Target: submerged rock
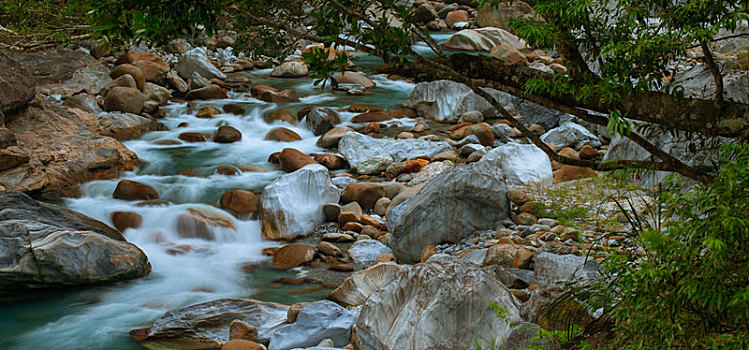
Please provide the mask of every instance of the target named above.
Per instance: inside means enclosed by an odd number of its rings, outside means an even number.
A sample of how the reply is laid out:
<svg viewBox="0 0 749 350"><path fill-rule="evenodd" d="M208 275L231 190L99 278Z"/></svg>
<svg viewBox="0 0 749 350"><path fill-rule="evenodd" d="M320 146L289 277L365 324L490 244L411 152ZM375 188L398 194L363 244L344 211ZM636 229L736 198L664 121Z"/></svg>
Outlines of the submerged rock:
<svg viewBox="0 0 749 350"><path fill-rule="evenodd" d="M90 285L125 280L143 276L151 270L146 256L138 247L126 241L118 231L100 222L81 214L58 206L37 202L23 193L3 190L0 194L0 294L7 294L51 287Z"/></svg>
<svg viewBox="0 0 749 350"><path fill-rule="evenodd" d="M262 231L265 238L272 239L290 239L307 234L317 226L323 223L325 218L322 208L325 203L338 203L341 191L330 180L327 169L323 166L318 164L310 164L292 173L281 176L264 189L262 197Z"/></svg>
<svg viewBox="0 0 749 350"><path fill-rule="evenodd" d="M300 311L294 323L279 328L270 339L269 350L286 350L298 348L315 346L325 339L331 339L335 346L344 346L350 343L351 335L351 330L356 319L355 314L328 300L321 300L307 305Z"/></svg>
<svg viewBox="0 0 749 350"><path fill-rule="evenodd" d="M369 159L378 156L390 155L395 162L420 156L434 156L439 153L452 148L444 142L436 142L413 139L400 140L388 139L377 139L355 132L347 132L341 139L338 147L340 152L353 169L357 169L363 163Z"/></svg>
<svg viewBox="0 0 749 350"><path fill-rule="evenodd" d="M260 343L268 343L272 334L282 326L286 324L288 306L279 304L248 299L220 299L213 301L189 306L168 311L164 316L157 320L150 329L146 329L147 333L144 338L146 343L161 343L171 347L188 344L195 348L218 348L229 340L231 321L238 320L243 321L256 329L258 333L256 341ZM132 330L131 335L138 333L142 330Z"/></svg>
<svg viewBox="0 0 749 350"><path fill-rule="evenodd" d="M409 263L418 262L422 251L427 245L448 242L456 243L477 230L494 228L501 224L502 220L509 218L510 206L506 196L506 184L498 171L475 166L469 166L462 168L451 168L433 178L416 194L390 211L388 215L388 228L392 228L391 246L394 254L400 261Z"/></svg>
<svg viewBox="0 0 749 350"><path fill-rule="evenodd" d="M443 255L436 255L425 263L404 268L392 282L370 296L362 308L357 323L355 346L362 350L381 350L462 349L477 341L487 349L502 345L512 332L511 323L520 320L517 306L509 290L491 275L476 265ZM489 303L494 303L503 310L504 317L500 318L490 308Z"/></svg>

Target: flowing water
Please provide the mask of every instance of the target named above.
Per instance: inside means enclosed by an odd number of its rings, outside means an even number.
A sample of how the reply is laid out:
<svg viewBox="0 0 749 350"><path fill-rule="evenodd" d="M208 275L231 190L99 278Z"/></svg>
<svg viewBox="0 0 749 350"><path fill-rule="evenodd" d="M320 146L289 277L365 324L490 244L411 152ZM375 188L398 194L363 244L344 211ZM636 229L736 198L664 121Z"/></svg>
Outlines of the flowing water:
<svg viewBox="0 0 749 350"><path fill-rule="evenodd" d="M66 292L56 291L22 301L0 305L0 349L139 349L139 345L127 336L130 329L149 326L170 309L226 297L247 297L287 303L325 298L328 290L298 294L291 294L269 282L281 276L294 276L294 272L279 272L267 267L268 258L261 255L262 248L278 244L262 240L259 221L232 219L237 230L215 229L216 241L180 238L176 232L176 217L191 208L232 217L214 206L223 192L233 189L260 190L283 172L274 169L266 162L270 154L290 146L306 153L325 151L315 145L317 138L302 122L294 126L278 121L269 124L262 116L280 107L251 98L246 94L230 93L229 99L199 102L219 107L228 103L239 103L246 107L245 115L220 114L212 119L200 119L189 113L187 103L173 103L165 107L169 116L162 121L171 131L153 132L125 143L145 164L134 172L123 173L119 179L82 184L80 197L65 199L64 205L111 225L110 215L114 210L140 213L144 220L140 228L126 230L123 235L146 253L152 265L152 273L144 278L105 286ZM261 83L280 88L293 88L302 97L300 103L282 106L296 110L308 105L347 107L352 103L365 103L393 109L405 100L413 85L408 83L388 80L383 76L370 76L378 86L364 96L353 96L327 91L322 93L314 87L310 79L271 79L269 69L250 72L253 83ZM141 206L134 202L111 199L117 182L122 179L134 180L154 187L169 204ZM174 139L182 132L214 133L219 125L231 125L242 132L242 140L231 145L210 142L176 145L156 145L153 140ZM302 136L303 140L289 143L263 140L268 131L279 126L287 127ZM217 166L229 166L249 170L233 176L216 174ZM356 114L341 112L344 125ZM371 58L360 62L364 66L373 64ZM177 127L182 123L188 123L189 127ZM407 125L414 120L400 120Z"/></svg>

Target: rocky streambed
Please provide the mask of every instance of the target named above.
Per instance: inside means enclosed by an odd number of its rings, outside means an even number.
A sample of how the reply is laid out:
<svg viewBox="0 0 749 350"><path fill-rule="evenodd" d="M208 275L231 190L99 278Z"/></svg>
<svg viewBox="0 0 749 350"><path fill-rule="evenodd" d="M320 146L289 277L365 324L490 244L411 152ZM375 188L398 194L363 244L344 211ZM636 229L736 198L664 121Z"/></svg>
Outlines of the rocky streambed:
<svg viewBox="0 0 749 350"><path fill-rule="evenodd" d="M546 315L565 280L597 278L595 253L624 246L627 239L613 233L627 228L616 220L618 190L587 169L556 164L501 119L488 103L461 84L445 81L419 83L372 73L379 61L355 52L358 69L338 76L339 88L322 92L309 80L305 63L292 55L284 62L251 61L227 49L196 47L177 40L164 52L129 51L113 55L86 50L0 55L5 80L16 82L1 97L4 119L0 203L0 292L0 347L11 349L49 348L72 349L211 349L461 349L477 344L487 347L557 346L556 340L538 336L537 328L561 329ZM564 156L584 158L647 157L641 151L569 116L493 90L486 90ZM523 41L498 28L481 28L434 36L446 49L481 51L511 64L524 64L553 75L565 72L562 60L526 47ZM465 26L458 8L443 12L420 7L423 22L442 21L457 30ZM595 311L576 304L567 307L587 323L595 318ZM41 203L18 191L59 204Z"/></svg>

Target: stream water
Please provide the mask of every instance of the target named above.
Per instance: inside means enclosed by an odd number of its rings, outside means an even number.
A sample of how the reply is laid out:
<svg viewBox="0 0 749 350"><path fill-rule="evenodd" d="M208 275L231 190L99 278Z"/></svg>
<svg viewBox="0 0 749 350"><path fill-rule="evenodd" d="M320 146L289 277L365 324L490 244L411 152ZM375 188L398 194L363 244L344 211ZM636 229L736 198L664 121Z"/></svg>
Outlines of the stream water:
<svg viewBox="0 0 749 350"><path fill-rule="evenodd" d="M285 303L326 298L329 289L304 293L291 293L269 281L284 276L294 276L294 272L282 272L266 267L268 258L261 255L262 248L278 244L262 240L259 221L233 219L237 230L215 229L216 241L180 238L176 232L176 217L193 207L228 217L232 216L215 207L222 193L233 188L258 191L284 172L273 169L266 161L271 153L290 147L308 153L325 151L315 145L317 137L301 122L294 126L278 121L268 124L263 116L274 109L291 108L296 111L308 105L347 107L353 103L364 103L394 109L406 99L414 84L388 80L383 76L369 76L378 85L364 96L351 96L330 92L320 93L310 79L272 79L269 69L250 72L253 83L261 83L280 88L293 88L302 97L301 102L280 107L251 98L246 94L230 93L229 99L199 102L219 107L228 103L239 103L246 107L245 115L220 114L212 119L200 119L189 113L187 103L172 103L165 107L169 116L162 121L171 131L153 132L125 143L145 164L135 171L122 174L119 179L92 182L82 185L80 198L66 198L63 205L110 224L113 211L137 212L143 216L142 227L124 231L126 238L144 251L152 264L152 273L144 278L105 286L65 292L56 291L24 301L0 304L0 349L140 349L139 344L128 337L129 329L149 326L170 309L226 297L245 297ZM169 204L141 206L134 202L111 199L117 182L122 179L134 180L154 187ZM210 142L175 145L156 145L153 140L174 139L182 132L214 133L219 125L230 125L242 132L242 140L231 145ZM280 125L297 132L304 140L290 143L263 140L268 131ZM215 171L219 165L266 171L244 171L234 176L220 175ZM377 62L366 56L359 66L372 68ZM341 112L345 125L356 113ZM176 254L169 250L187 246L192 249ZM181 123L188 123L189 127L177 127ZM414 120L400 120L407 124Z"/></svg>

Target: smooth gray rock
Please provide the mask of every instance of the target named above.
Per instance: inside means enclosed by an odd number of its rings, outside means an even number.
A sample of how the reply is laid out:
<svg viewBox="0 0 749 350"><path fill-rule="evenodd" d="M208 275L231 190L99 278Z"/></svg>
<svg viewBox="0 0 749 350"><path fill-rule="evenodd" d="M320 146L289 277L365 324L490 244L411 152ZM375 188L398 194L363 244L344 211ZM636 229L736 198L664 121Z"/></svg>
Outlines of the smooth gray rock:
<svg viewBox="0 0 749 350"><path fill-rule="evenodd" d="M531 144L508 143L493 149L486 153L477 164L478 167L484 167L488 169L496 168L505 176L506 182L510 185L518 185L522 186L532 184L551 185L553 181L553 177L551 163L547 155L539 148Z"/></svg>
<svg viewBox="0 0 749 350"><path fill-rule="evenodd" d="M540 137L542 141L548 144L553 144L558 151L565 147L572 147L579 150L583 145L587 144L595 148L599 148L601 143L597 136L593 134L583 126L572 122L567 122L554 129L548 131Z"/></svg>
<svg viewBox="0 0 749 350"><path fill-rule="evenodd" d="M388 227L392 227L392 235L391 247L395 256L401 261L408 263L418 262L423 248L430 244L439 244L445 242L457 243L477 230L494 228L501 224L501 220L509 218L510 206L506 196L506 185L502 175L495 169L486 169L474 166L458 168L449 168L433 178L416 194L398 206L389 213Z"/></svg>
<svg viewBox="0 0 749 350"><path fill-rule="evenodd" d="M101 130L100 134L104 136L109 136L120 141L125 141L138 138L147 132L156 131L159 127L159 123L152 119L135 114L122 112L110 112L108 113L100 114L96 116Z"/></svg>
<svg viewBox="0 0 749 350"><path fill-rule="evenodd" d="M7 294L51 287L91 285L137 278L150 273L150 265L146 256L138 247L126 241L119 231L84 215L58 206L37 202L21 192L3 191L0 195L0 294Z"/></svg>
<svg viewBox="0 0 749 350"><path fill-rule="evenodd" d="M350 165L352 168L357 169L361 163L370 158L377 156L390 155L395 162L426 155L432 157L445 150L452 149L449 145L443 142L436 142L414 139L394 140L396 139L376 139L359 133L349 132L344 135L339 143L339 151Z"/></svg>
<svg viewBox="0 0 749 350"><path fill-rule="evenodd" d="M63 105L72 108L77 108L86 112L96 114L103 112L97 101L95 97L89 94L85 93L79 93L73 95L69 97L64 101Z"/></svg>
<svg viewBox="0 0 749 350"><path fill-rule="evenodd" d="M491 275L475 265L452 257L435 255L427 263L405 267L394 280L382 289L372 294L363 306L356 324L357 328L356 346L362 350L384 350L461 349L477 341L485 348L494 348L504 342L511 333L510 323L520 321L518 307L508 289ZM506 318L499 318L489 307L489 303L495 303L505 310Z"/></svg>
<svg viewBox="0 0 749 350"><path fill-rule="evenodd" d="M226 75L210 63L204 48L194 48L183 55L180 59L175 68L181 77L186 80L191 79L193 75L193 72L197 72L203 77L207 79L217 78L222 80L226 80Z"/></svg>
<svg viewBox="0 0 749 350"><path fill-rule="evenodd" d="M183 345L186 343L199 344L206 348L214 347L218 348L224 343L228 342L230 325L233 320L240 320L256 328L258 332L257 342L267 344L274 333L283 326L288 324L286 320L289 307L285 305L249 299L220 299L212 301L171 310L155 322L149 331L146 341L163 342L172 342Z"/></svg>
<svg viewBox="0 0 749 350"><path fill-rule="evenodd" d="M471 90L467 85L447 80L434 81L418 83L411 92L408 98L404 103L404 107L420 110L427 119L439 121L457 121L460 115L467 112L478 111L485 116L496 115L496 110L486 100ZM500 102L502 106L510 111L515 113L515 109L511 102L510 95L493 89L486 88L482 90L487 92Z"/></svg>
<svg viewBox="0 0 749 350"><path fill-rule="evenodd" d="M293 324L285 325L274 332L270 339L269 350L285 350L303 347L314 347L324 339L331 339L336 346L345 346L350 342L352 329L357 315L328 300L321 300L307 305L300 311L296 320Z"/></svg>
<svg viewBox="0 0 749 350"><path fill-rule="evenodd" d="M546 252L534 255L534 275L539 284L550 285L567 282L569 280L578 278L583 279L594 279L599 277L598 268L598 263L594 260L579 256L569 254L567 255L559 255Z"/></svg>
<svg viewBox="0 0 749 350"><path fill-rule="evenodd" d="M462 30L452 35L442 46L446 49L455 50L478 51L489 51L494 47L498 45L506 45L521 50L526 49L526 44L522 39L503 29L498 28L486 27L487 28L469 29Z"/></svg>
<svg viewBox="0 0 749 350"><path fill-rule="evenodd" d="M93 62L79 69L74 72L72 77L61 84L61 85L53 87L50 92L54 94L63 94L73 92L79 92L84 89L95 95L98 94L113 81L109 75L109 71L105 66L98 62Z"/></svg>

